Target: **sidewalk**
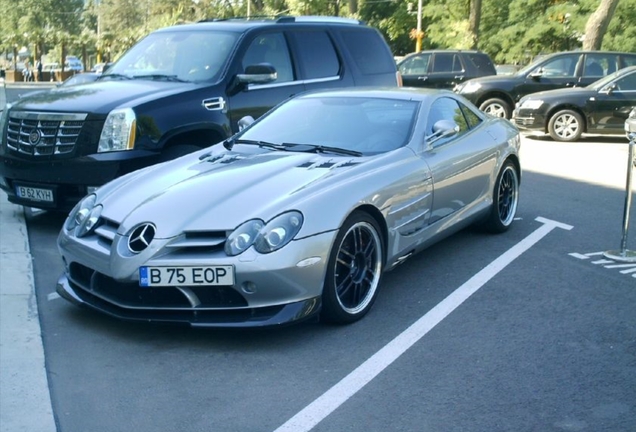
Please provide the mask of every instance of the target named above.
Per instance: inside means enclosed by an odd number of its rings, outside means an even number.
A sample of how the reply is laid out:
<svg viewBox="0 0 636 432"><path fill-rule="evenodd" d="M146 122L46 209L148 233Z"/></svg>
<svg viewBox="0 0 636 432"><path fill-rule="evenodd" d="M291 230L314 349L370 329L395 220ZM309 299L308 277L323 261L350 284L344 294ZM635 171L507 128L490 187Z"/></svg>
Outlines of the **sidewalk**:
<svg viewBox="0 0 636 432"><path fill-rule="evenodd" d="M47 379L42 341L34 285L32 263L23 211L22 207L8 202L6 195L0 191L0 432L56 432Z"/></svg>

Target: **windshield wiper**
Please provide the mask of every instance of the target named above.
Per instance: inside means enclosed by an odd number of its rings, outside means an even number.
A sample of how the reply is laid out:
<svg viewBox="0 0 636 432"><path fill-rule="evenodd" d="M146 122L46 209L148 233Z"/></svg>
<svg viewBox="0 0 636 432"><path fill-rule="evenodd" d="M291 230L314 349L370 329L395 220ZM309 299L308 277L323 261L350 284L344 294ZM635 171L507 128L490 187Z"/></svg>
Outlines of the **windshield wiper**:
<svg viewBox="0 0 636 432"><path fill-rule="evenodd" d="M358 157L363 156L363 153L358 151L329 146L309 144L303 144L283 143L280 145L286 146L288 150L293 151L304 152L327 153L332 153L344 155L354 156Z"/></svg>
<svg viewBox="0 0 636 432"><path fill-rule="evenodd" d="M122 74L116 73L110 73L108 74L104 74L99 77L100 80L107 79L105 78L122 79L126 79L128 80L133 79L130 76Z"/></svg>
<svg viewBox="0 0 636 432"><path fill-rule="evenodd" d="M134 75L133 74L132 79L143 79L162 80L174 82L185 82L185 81L177 77L177 75L155 74L144 74L142 75Z"/></svg>
<svg viewBox="0 0 636 432"><path fill-rule="evenodd" d="M226 140L224 143L227 149L229 144L230 146L229 150L233 144L241 144L256 145L262 148L268 148L278 150L286 151L290 150L289 145L283 144L277 144L264 141L256 140L236 139L238 140Z"/></svg>

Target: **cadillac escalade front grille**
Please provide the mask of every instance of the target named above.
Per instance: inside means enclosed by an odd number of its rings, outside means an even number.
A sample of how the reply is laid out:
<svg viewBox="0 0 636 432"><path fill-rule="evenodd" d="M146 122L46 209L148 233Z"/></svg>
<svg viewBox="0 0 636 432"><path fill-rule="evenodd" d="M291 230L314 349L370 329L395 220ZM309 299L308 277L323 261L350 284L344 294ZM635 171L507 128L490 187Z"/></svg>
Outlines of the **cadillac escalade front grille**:
<svg viewBox="0 0 636 432"><path fill-rule="evenodd" d="M7 132L7 147L20 153L35 156L48 156L72 153L87 115L88 114L70 113L11 112L10 111Z"/></svg>

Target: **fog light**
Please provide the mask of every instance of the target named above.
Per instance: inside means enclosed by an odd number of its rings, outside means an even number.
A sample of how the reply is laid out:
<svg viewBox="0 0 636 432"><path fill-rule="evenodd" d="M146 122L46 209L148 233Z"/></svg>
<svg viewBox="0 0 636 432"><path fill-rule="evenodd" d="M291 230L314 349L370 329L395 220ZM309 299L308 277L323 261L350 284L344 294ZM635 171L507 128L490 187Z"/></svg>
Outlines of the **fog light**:
<svg viewBox="0 0 636 432"><path fill-rule="evenodd" d="M248 294L252 294L256 292L256 284L252 282L248 281L241 284L241 288L244 293Z"/></svg>

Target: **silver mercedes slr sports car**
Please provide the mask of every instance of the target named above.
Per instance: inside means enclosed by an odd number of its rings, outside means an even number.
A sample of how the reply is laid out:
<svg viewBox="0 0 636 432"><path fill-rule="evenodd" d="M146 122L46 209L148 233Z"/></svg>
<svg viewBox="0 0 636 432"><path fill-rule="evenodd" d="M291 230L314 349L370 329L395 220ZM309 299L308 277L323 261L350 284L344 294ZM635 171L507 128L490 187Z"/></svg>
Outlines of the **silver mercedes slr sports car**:
<svg viewBox="0 0 636 432"><path fill-rule="evenodd" d="M288 100L256 121L242 118L243 130L222 143L172 161L145 168L112 181L84 199L72 210L59 235L58 245L66 267L56 291L67 300L123 319L190 324L194 326L240 327L278 325L317 316L327 322L350 323L366 315L378 295L382 274L436 241L473 223L495 232L504 232L513 224L518 202L521 173L518 129L506 120L489 117L458 95L446 90L399 89L350 89L307 93Z"/></svg>

